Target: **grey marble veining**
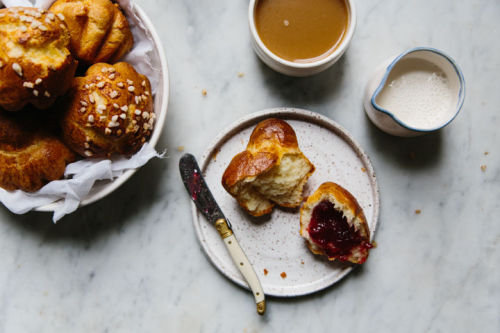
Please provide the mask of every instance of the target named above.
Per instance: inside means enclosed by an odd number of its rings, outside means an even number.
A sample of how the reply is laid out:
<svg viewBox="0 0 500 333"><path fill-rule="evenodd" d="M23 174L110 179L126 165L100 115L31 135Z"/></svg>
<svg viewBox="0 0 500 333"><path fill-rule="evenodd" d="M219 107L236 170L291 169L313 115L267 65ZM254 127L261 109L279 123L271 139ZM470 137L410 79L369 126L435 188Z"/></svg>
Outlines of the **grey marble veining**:
<svg viewBox="0 0 500 333"><path fill-rule="evenodd" d="M171 97L165 130L157 148L168 149L168 159L151 161L112 195L65 218L53 226L50 214L34 213L18 216L0 208L0 332L332 332L500 332L500 159L499 155L500 55L500 4L497 0L441 1L357 1L358 24L351 46L341 60L326 72L310 78L289 78L274 72L261 63L251 50L247 21L247 1L184 1L138 0L157 28L168 56L171 84ZM229 124L254 111L277 106L301 107L326 115L344 126L368 153L376 170L381 194L381 214L376 239L378 246L365 264L335 286L313 295L294 299L269 299L267 316L258 318L251 295L225 278L208 262L195 237L188 198L178 175L179 146L200 157L208 142ZM363 88L373 69L388 57L418 45L434 46L451 55L463 69L467 85L465 104L457 118L441 132L420 138L398 139L382 133L370 124L362 109Z"/></svg>

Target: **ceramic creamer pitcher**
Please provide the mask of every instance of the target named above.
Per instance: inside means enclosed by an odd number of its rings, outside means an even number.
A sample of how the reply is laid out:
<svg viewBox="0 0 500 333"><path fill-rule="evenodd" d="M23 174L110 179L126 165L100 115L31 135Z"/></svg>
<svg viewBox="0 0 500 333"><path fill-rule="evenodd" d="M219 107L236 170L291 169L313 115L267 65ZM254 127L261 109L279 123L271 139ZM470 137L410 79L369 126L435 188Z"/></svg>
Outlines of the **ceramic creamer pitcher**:
<svg viewBox="0 0 500 333"><path fill-rule="evenodd" d="M463 105L465 93L465 82L462 72L453 60L442 52L433 48L423 47L417 47L409 50L387 61L377 69L365 88L364 107L366 112L371 121L380 129L392 135L407 137L420 135L441 129L454 119Z"/></svg>

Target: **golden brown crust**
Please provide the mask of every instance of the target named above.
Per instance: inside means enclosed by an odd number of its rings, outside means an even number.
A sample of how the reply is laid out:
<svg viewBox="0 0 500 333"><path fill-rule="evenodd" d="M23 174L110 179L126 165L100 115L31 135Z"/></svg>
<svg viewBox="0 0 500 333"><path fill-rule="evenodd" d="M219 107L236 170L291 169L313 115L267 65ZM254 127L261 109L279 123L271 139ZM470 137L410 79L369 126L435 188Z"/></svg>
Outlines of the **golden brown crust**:
<svg viewBox="0 0 500 333"><path fill-rule="evenodd" d="M258 123L251 135L245 151L235 156L224 173L222 179L222 184L227 191L238 182L248 177L254 177L270 169L278 163L285 150L290 149L298 150L298 144L295 132L291 126L283 120L274 118L269 118Z"/></svg>
<svg viewBox="0 0 500 333"><path fill-rule="evenodd" d="M264 174L279 164L284 154L295 154L299 155L306 160L310 167L310 171L306 176L306 180L314 171L314 165L303 155L298 146L297 138L294 130L286 121L275 118L269 118L258 123L251 135L246 150L240 153L233 158L226 169L221 180L223 186L231 195L237 199L239 204L253 216L260 216L270 213L275 203L270 203L268 208L264 210L250 210L243 200L238 200L238 185L247 180ZM279 204L286 207L297 207L301 202L291 204Z"/></svg>
<svg viewBox="0 0 500 333"><path fill-rule="evenodd" d="M355 229L366 243L370 243L370 233L364 212L355 197L347 190L341 186L333 182L325 182L310 196L306 200L301 208L300 223L300 235L306 238L308 248L315 254L328 256L325 250L316 244L309 238L308 229L310 215L317 204L324 200L328 200L335 203L336 208L342 210L344 216L346 216L350 225L353 224ZM368 249L359 249L358 255L352 255L347 259L354 263L363 263L368 255ZM338 257L327 257L332 261Z"/></svg>
<svg viewBox="0 0 500 333"><path fill-rule="evenodd" d="M71 36L71 49L77 58L89 64L100 63L98 62L114 63L123 57L131 48L133 44L133 37L127 20L118 5L108 0L56 0L49 10L55 13L63 14Z"/></svg>
<svg viewBox="0 0 500 333"><path fill-rule="evenodd" d="M222 184L226 191L238 200L237 194L235 191L234 187L238 182L247 177L254 177L273 167L276 163L278 158L276 154L264 152L257 152L256 154L252 155L249 151L245 150L234 157L224 172L222 179ZM239 205L252 215L258 217L270 213L274 207L274 203L270 203L267 209L262 209L257 211L251 210L245 202L239 199L238 201Z"/></svg>
<svg viewBox="0 0 500 333"><path fill-rule="evenodd" d="M67 91L71 84L77 65L69 50L70 37L67 28L62 20L52 13L36 8L13 7L0 9L0 107L10 111L21 110L28 102L41 109L48 108L56 99Z"/></svg>
<svg viewBox="0 0 500 333"><path fill-rule="evenodd" d="M0 111L0 187L10 191L20 189L29 192L34 192L50 181L60 179L63 175L67 164L75 160L76 155L51 133L40 127L47 128L51 127L43 119L34 115L32 111L23 110L15 114L8 114L4 111ZM27 120L28 115L32 120Z"/></svg>
<svg viewBox="0 0 500 333"><path fill-rule="evenodd" d="M62 121L63 139L73 150L85 157L108 157L114 154L130 155L138 151L145 141L149 139L153 129L155 117L150 83L147 77L136 72L130 64L123 62L112 65L101 63L92 65L87 71L85 76L76 78L68 96Z"/></svg>
<svg viewBox="0 0 500 333"><path fill-rule="evenodd" d="M289 124L283 120L274 118L270 118L260 122L255 128L252 133L246 149L252 152L261 151L267 151L279 154L281 152L286 149L299 149L295 132Z"/></svg>
<svg viewBox="0 0 500 333"><path fill-rule="evenodd" d="M247 150L245 150L234 157L224 172L222 179L222 183L225 189L229 192L229 189L242 179L248 177L254 177L273 167L277 162L279 157L277 154L268 152L256 152L254 155Z"/></svg>

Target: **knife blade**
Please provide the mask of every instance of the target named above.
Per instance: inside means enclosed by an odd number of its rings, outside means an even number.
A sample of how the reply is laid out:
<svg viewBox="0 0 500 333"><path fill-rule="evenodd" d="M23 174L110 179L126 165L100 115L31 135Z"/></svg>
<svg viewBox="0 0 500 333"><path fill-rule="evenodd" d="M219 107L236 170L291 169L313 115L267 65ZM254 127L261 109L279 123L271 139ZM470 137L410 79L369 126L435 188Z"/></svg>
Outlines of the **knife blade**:
<svg viewBox="0 0 500 333"><path fill-rule="evenodd" d="M188 192L196 206L209 222L213 223L222 238L227 249L234 263L244 277L253 293L257 307L257 312L261 315L265 314L266 307L265 296L262 287L258 278L248 259L239 244L232 230L231 224L224 215L214 198L207 185L203 177L202 173L194 156L190 154L184 154L179 161L179 168L182 180Z"/></svg>
<svg viewBox="0 0 500 333"><path fill-rule="evenodd" d="M186 188L191 197L198 209L205 217L210 222L214 223L219 219L225 219L231 229L229 221L225 217L209 190L201 173L200 169L194 156L190 154L185 154L180 158L179 166L181 177Z"/></svg>

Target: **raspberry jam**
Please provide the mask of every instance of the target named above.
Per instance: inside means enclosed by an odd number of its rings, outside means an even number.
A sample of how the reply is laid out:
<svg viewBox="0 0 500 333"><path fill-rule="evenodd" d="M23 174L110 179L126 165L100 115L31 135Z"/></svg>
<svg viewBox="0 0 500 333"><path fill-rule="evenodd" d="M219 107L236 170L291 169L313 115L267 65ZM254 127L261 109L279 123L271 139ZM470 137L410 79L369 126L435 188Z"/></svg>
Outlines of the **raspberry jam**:
<svg viewBox="0 0 500 333"><path fill-rule="evenodd" d="M350 226L341 211L337 210L331 202L324 200L314 207L308 230L309 234L312 240L325 251L328 256L337 258L342 261L347 261L353 249L356 249L367 255L368 250L374 246L362 238L358 231L355 230L354 226Z"/></svg>

